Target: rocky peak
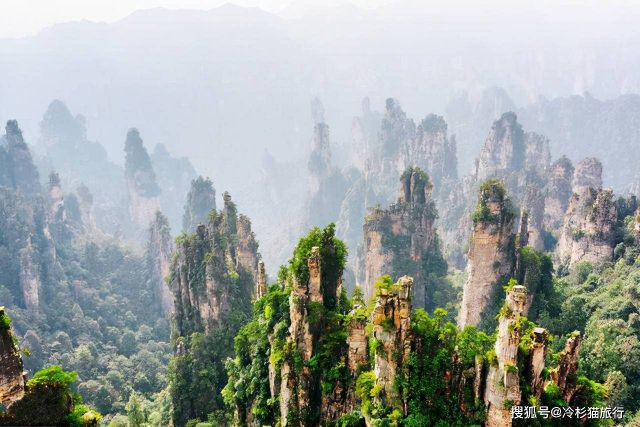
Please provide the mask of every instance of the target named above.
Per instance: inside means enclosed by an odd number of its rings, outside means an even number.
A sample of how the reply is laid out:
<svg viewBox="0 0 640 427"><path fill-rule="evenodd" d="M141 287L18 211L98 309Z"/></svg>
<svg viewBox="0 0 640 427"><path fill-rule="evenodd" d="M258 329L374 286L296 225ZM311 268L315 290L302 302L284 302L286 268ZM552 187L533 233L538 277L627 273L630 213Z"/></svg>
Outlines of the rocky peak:
<svg viewBox="0 0 640 427"><path fill-rule="evenodd" d="M413 120L407 118L406 114L402 109L398 101L392 98L386 100L384 119L382 119L382 125L379 137L380 151L379 156L383 159L387 158L389 159L396 158L402 149L404 144L408 139L412 138L415 133L415 125Z"/></svg>
<svg viewBox="0 0 640 427"><path fill-rule="evenodd" d="M127 184L129 199L129 210L133 223L139 226L148 227L155 217L156 212L161 209L159 199L160 189L157 184L155 174L153 170L150 158L137 129L133 128L128 131L125 143L125 175Z"/></svg>
<svg viewBox="0 0 640 427"><path fill-rule="evenodd" d="M459 326L471 325L478 326L483 318L488 315L486 311L501 285L503 280L512 273L513 265L513 251L511 247L514 238L513 229L514 214L510 199L506 196L506 189L500 181L494 180L489 180L481 185L479 198L476 209L473 215L473 229L468 256L467 273L467 279L464 285L463 298L458 320Z"/></svg>
<svg viewBox="0 0 640 427"><path fill-rule="evenodd" d="M86 139L86 127L85 118L81 115L73 116L66 104L59 100L53 100L49 105L40 124L40 129L41 141L47 146L51 146L60 143L73 147Z"/></svg>
<svg viewBox="0 0 640 427"><path fill-rule="evenodd" d="M524 192L522 204L523 211L527 214L527 244L538 251L544 250L544 224L545 202L544 196L539 188L535 186L529 186Z"/></svg>
<svg viewBox="0 0 640 427"><path fill-rule="evenodd" d="M580 194L574 193L571 198L564 220L562 231L556 252L556 263L570 267L581 261L595 262L612 259L615 241L614 230L617 218L617 211L612 190L596 189L592 187L586 187Z"/></svg>
<svg viewBox="0 0 640 427"><path fill-rule="evenodd" d="M365 298L370 299L374 293L374 282L385 273L395 278L408 273L414 277L414 303L416 307L426 308L428 297L435 289L428 289L427 277L431 274L445 274L441 271L426 271L427 260L441 260L434 223L437 216L434 202L431 197L432 186L426 173L417 168L409 168L401 176L400 195L397 202L385 210L378 208L371 210L365 221L364 230L364 239L361 264L363 271L362 277L364 286Z"/></svg>
<svg viewBox="0 0 640 427"><path fill-rule="evenodd" d="M186 203L184 207L183 224L183 232L193 232L198 224L206 224L210 212L216 208L215 196L216 194L212 181L208 178L204 178L201 176L191 181L191 187L187 197Z"/></svg>
<svg viewBox="0 0 640 427"><path fill-rule="evenodd" d="M565 346L559 357L558 367L550 372L552 381L559 387L562 397L571 404L572 399L576 391L575 375L577 371L580 346L582 342L582 337L580 333L576 331L566 341Z"/></svg>
<svg viewBox="0 0 640 427"><path fill-rule="evenodd" d="M308 164L310 182L306 205L307 212L305 222L307 227L322 226L335 221L339 216L341 204L347 191L349 184L348 180L339 169L331 164L331 155L329 127L326 123L316 123L314 127L313 147Z"/></svg>
<svg viewBox="0 0 640 427"><path fill-rule="evenodd" d="M258 263L258 278L256 284L256 299L262 298L266 294L267 290L267 284L266 271L264 261L260 260Z"/></svg>
<svg viewBox="0 0 640 427"><path fill-rule="evenodd" d="M572 183L574 172L574 168L571 162L566 156L563 156L554 162L549 169L547 174L546 185L544 189L545 202L544 221L544 225L552 230L558 230L561 228L565 212L566 212L573 190Z"/></svg>
<svg viewBox="0 0 640 427"><path fill-rule="evenodd" d="M220 326L225 317L232 308L231 300L236 296L242 298L243 304L249 304L255 288L259 255L257 251L258 245L251 229L251 224L247 217L238 214L229 194L225 192L223 196L225 206L221 213L213 210L207 225L201 224L197 226L195 234L185 235L177 241L176 254L169 277L170 287L174 295L178 334L188 336L193 332L208 332Z"/></svg>
<svg viewBox="0 0 640 427"><path fill-rule="evenodd" d="M404 275L389 289L381 286L377 291L376 301L371 316L373 327L373 338L378 341L380 349L375 352L374 365L374 370L376 377L376 382L383 387L384 393L379 398L387 405L403 408L406 416L406 402L402 401L402 391L396 387L396 378L401 374L405 374L408 369L406 365L411 349L411 288L413 284L413 278Z"/></svg>
<svg viewBox="0 0 640 427"><path fill-rule="evenodd" d="M521 125L517 122L517 117L515 113L510 112L503 114L501 118L495 121L493 125L490 133L486 140L479 157L476 161L475 177L481 181L493 177L500 176L506 171L520 170L524 167L524 160L525 149L524 132Z"/></svg>
<svg viewBox="0 0 640 427"><path fill-rule="evenodd" d="M39 194L41 189L39 181L39 174L33 162L29 148L23 138L22 132L16 120L9 120L6 125L5 130L5 134L0 140L0 151L4 151L0 157L4 157L4 165L0 165L6 167L6 171L0 172L3 176L4 185L19 191L27 195L34 195Z"/></svg>
<svg viewBox="0 0 640 427"><path fill-rule="evenodd" d="M318 192L320 188L320 181L329 173L331 166L331 154L330 143L329 126L324 123L318 123L314 125L313 147L308 164L308 168L312 179L311 184L311 192Z"/></svg>
<svg viewBox="0 0 640 427"><path fill-rule="evenodd" d="M15 402L20 400L25 395L26 372L24 372L23 363L17 345L17 341L11 330L10 324L11 320L6 313L5 308L0 306L0 403L6 410Z"/></svg>
<svg viewBox="0 0 640 427"><path fill-rule="evenodd" d="M487 426L494 427L511 426L511 418L510 409L504 406L506 401L510 401L514 405L519 405L521 400L520 379L520 374L517 367L518 363L518 349L521 338L521 330L518 324L521 315L525 308L527 297L527 290L524 286L516 285L507 291L507 295L505 305L500 314L498 330L495 346L496 360L492 361L488 374L484 400L487 407Z"/></svg>
<svg viewBox="0 0 640 427"><path fill-rule="evenodd" d="M602 188L602 171L603 169L602 164L597 158L586 158L576 165L572 182L572 191L575 193L580 194L585 190L589 188L597 189Z"/></svg>
<svg viewBox="0 0 640 427"><path fill-rule="evenodd" d="M430 114L424 119L420 123L417 128L415 136L407 141L406 152L404 162L407 165L415 165L421 167L430 174L436 188L439 189L444 180L453 180L457 179L457 162L455 137L447 137L447 124L442 117L434 114Z"/></svg>
<svg viewBox="0 0 640 427"><path fill-rule="evenodd" d="M146 257L150 286L156 297L162 310L167 317L173 313L174 309L173 295L166 281L170 274L170 265L174 250L173 241L169 224L167 219L162 213L158 211L155 219L151 224L149 230L148 242L146 252Z"/></svg>

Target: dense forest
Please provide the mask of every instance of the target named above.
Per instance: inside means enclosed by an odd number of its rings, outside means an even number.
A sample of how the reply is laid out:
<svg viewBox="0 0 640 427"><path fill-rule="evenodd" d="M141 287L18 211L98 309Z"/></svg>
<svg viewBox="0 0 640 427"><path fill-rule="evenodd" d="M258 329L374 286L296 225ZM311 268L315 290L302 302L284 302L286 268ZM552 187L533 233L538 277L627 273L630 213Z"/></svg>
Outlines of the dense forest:
<svg viewBox="0 0 640 427"><path fill-rule="evenodd" d="M40 144L46 151L33 150L16 121L8 121L0 143L0 401L0 425L211 426L285 426L616 425L615 416L515 419L514 408L613 408L623 408L625 426L640 423L640 212L636 196L603 188L600 160L590 157L575 164L565 156L553 160L548 138L525 130L514 112L506 112L491 124L471 175L458 176L456 141L443 118L431 113L416 126L395 99L388 99L383 115L369 111L354 121L354 149L362 152L361 162L344 167L335 158L320 102L314 101L313 143L308 154L306 203L289 214L299 233L283 266L268 265L260 252L260 231L225 190L219 202L213 180L197 175L187 159L175 158L162 146L149 155L141 131L131 128L123 137L124 168L110 163L96 142L87 141L85 122L56 100L42 118ZM264 181L265 190L276 181Z"/></svg>

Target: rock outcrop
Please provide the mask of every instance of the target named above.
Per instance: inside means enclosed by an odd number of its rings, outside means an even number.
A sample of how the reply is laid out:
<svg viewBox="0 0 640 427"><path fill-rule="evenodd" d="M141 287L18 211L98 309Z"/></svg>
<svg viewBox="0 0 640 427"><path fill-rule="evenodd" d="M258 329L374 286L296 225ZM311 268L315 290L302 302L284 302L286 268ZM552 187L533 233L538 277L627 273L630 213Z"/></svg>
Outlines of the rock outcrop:
<svg viewBox="0 0 640 427"><path fill-rule="evenodd" d="M156 181L156 177L149 156L137 129L133 128L128 131L125 143L125 174L129 199L129 211L131 220L135 225L146 229L154 220L156 212L160 210L160 189Z"/></svg>
<svg viewBox="0 0 640 427"><path fill-rule="evenodd" d="M406 402L402 397L402 390L397 387L397 380L400 376L407 377L408 373L407 361L412 348L411 329L411 288L413 284L413 278L403 275L391 289L379 288L374 307L371 316L371 321L373 325L373 338L379 342L375 352L374 363L374 370L377 384L381 385L384 391L378 398L381 404L401 408L402 408L406 416Z"/></svg>
<svg viewBox="0 0 640 427"><path fill-rule="evenodd" d="M198 224L207 224L209 213L216 208L216 203L215 199L216 193L212 181L208 178L204 178L201 176L191 181L191 187L185 204L182 225L184 232L194 232Z"/></svg>
<svg viewBox="0 0 640 427"><path fill-rule="evenodd" d="M177 333L181 336L187 336L194 332L208 332L222 326L225 317L232 308L230 295L234 281L241 281L238 298L246 298L246 303L250 303L257 277L258 258L257 243L250 227L250 223L246 217L237 214L236 208L229 195L225 193L224 198L225 206L221 212L213 211L207 225L202 224L198 226L195 234L178 241L175 260L170 273L170 288L174 295Z"/></svg>
<svg viewBox="0 0 640 427"><path fill-rule="evenodd" d="M595 262L612 259L615 241L614 228L617 218L617 212L612 191L589 187L583 189L580 194L574 193L569 203L556 253L556 263L571 268L578 262L583 261Z"/></svg>
<svg viewBox="0 0 640 427"><path fill-rule="evenodd" d="M170 227L167 219L162 213L157 212L156 217L149 229L149 234L147 247L145 255L150 286L165 316L168 317L174 312L174 302L172 293L167 283L170 273L170 265L174 250Z"/></svg>
<svg viewBox="0 0 640 427"><path fill-rule="evenodd" d="M552 164L547 174L547 182L544 189L545 203L544 220L544 224L549 230L558 231L561 229L565 213L572 195L572 184L574 168L570 160L565 155Z"/></svg>
<svg viewBox="0 0 640 427"><path fill-rule="evenodd" d="M492 361L487 378L487 385L484 396L485 404L487 408L487 417L486 426L491 427L511 426L512 421L510 409L506 405L507 401L516 406L521 403L520 377L521 373L518 372L518 349L521 337L521 326L518 322L525 307L527 296L527 291L525 287L517 285L507 292L506 302L499 319L498 334L496 339L495 348L496 359Z"/></svg>
<svg viewBox="0 0 640 427"><path fill-rule="evenodd" d="M396 196L396 183L399 176L408 168L417 167L425 171L432 179L434 200L445 219L440 223L443 227L451 222L449 217L454 217L457 225L460 199L451 198L452 194L458 191L456 150L455 139L447 134L447 125L443 118L432 114L427 116L417 127L413 120L408 118L397 100L391 98L386 101L384 117L380 118L376 113L370 111L368 101L363 104L363 116L354 120L353 133L358 168L357 172L349 176L350 186L340 208L337 224L338 236L344 239L350 248L358 248L363 237L361 223L362 219L368 210L379 205L385 206L393 202ZM349 267L357 273L356 281L364 287L365 283L362 266L357 264L358 257L352 257L349 262ZM380 126L376 134L374 126ZM455 234L453 225L450 234Z"/></svg>
<svg viewBox="0 0 640 427"><path fill-rule="evenodd" d="M210 212L208 223L198 225L194 234L182 235L177 239L175 253L171 265L168 283L173 295L174 307L172 334L175 339L173 362L177 371L182 373L180 380L172 384L173 425L184 425L191 419L205 416L221 408L220 400L216 399L224 385L224 360L233 354L233 338L250 315L252 309L251 304L258 276L258 246L248 218L237 213L237 209L229 194L225 192L223 210ZM218 356L214 358L201 357L202 351L210 351ZM192 390L208 390L209 397L204 397ZM203 377L202 372L209 373Z"/></svg>
<svg viewBox="0 0 640 427"><path fill-rule="evenodd" d="M28 245L19 251L20 267L19 278L25 306L28 310L35 311L39 308L40 300L40 294L42 286L40 274L39 266L35 258L36 250L30 239Z"/></svg>
<svg viewBox="0 0 640 427"><path fill-rule="evenodd" d="M576 392L576 386L575 377L578 367L578 359L580 347L582 340L580 333L576 331L568 338L564 348L559 357L558 366L550 372L551 381L558 386L562 397L570 404Z"/></svg>
<svg viewBox="0 0 640 427"><path fill-rule="evenodd" d="M414 278L413 293L414 307L426 308L427 303L428 287L427 278L429 274L446 274L446 271L427 271L428 259L438 259L444 264L439 250L434 222L437 217L435 204L432 198L432 185L427 174L417 168L408 168L400 178L401 187L398 201L385 210L377 208L371 210L365 220L364 228L363 257L361 264L363 268L365 300L369 300L374 294L374 282L385 273L397 278L404 274L410 275Z"/></svg>
<svg viewBox="0 0 640 427"><path fill-rule="evenodd" d="M10 319L5 311L5 307L0 307L0 404L6 409L10 408L13 403L19 400L24 396L26 380L26 372L24 372L23 363L10 326Z"/></svg>
<svg viewBox="0 0 640 427"><path fill-rule="evenodd" d="M457 159L455 138L447 136L447 124L441 116L430 114L417 125L415 136L408 140L405 148L404 165L409 166L413 165L427 171L437 192L457 179Z"/></svg>
<svg viewBox="0 0 640 427"><path fill-rule="evenodd" d="M510 275L514 268L513 249L513 241L514 237L513 228L514 214L510 199L506 196L506 190L502 183L496 180L489 180L482 184L476 210L473 216L473 231L470 244L467 269L467 279L464 285L462 305L459 313L458 324L461 328L467 325L479 325L502 283Z"/></svg>
<svg viewBox="0 0 640 427"><path fill-rule="evenodd" d="M0 174L0 185L19 191L24 194L33 196L39 194L41 190L38 171L34 165L30 151L24 140L21 130L16 120L9 120L6 125L5 130L5 134L0 140L0 166L3 170Z"/></svg>
<svg viewBox="0 0 640 427"><path fill-rule="evenodd" d="M589 188L598 189L602 188L602 173L603 169L602 164L597 158L586 158L577 164L574 173L572 183L572 189L573 193L580 194Z"/></svg>
<svg viewBox="0 0 640 427"><path fill-rule="evenodd" d="M525 190L522 203L522 209L527 215L527 230L528 234L527 238L529 246L533 247L537 251L544 251L544 236L545 230L544 225L545 203L545 199L540 189L534 186L530 186Z"/></svg>
<svg viewBox="0 0 640 427"><path fill-rule="evenodd" d="M344 199L350 183L340 170L332 164L330 143L329 126L322 121L314 125L313 147L308 161L309 181L309 195L307 203L306 226L324 226L329 223L336 221L339 215L341 203Z"/></svg>
<svg viewBox="0 0 640 427"><path fill-rule="evenodd" d="M191 186L193 180L198 178L195 170L188 157L174 157L163 144L156 144L150 157L154 172L156 173L157 182L162 191L159 197L161 209L167 218L172 229L179 230L183 223L185 196L190 190ZM194 232L195 228L189 230L189 232ZM190 203L187 199L186 204Z"/></svg>

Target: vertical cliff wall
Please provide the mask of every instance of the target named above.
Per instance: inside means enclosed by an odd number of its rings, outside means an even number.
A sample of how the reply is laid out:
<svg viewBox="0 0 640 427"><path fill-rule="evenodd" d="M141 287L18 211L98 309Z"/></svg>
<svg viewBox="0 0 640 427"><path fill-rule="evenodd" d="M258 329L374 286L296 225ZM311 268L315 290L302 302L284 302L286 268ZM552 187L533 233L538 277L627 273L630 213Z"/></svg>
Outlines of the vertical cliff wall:
<svg viewBox="0 0 640 427"><path fill-rule="evenodd" d="M167 282L169 280L171 259L174 253L174 247L169 224L167 218L161 213L157 211L155 219L149 227L148 236L148 240L145 257L146 259L149 281L150 281L149 288L153 290L155 297L154 298L161 308L165 316L168 317L174 312L174 304L173 295Z"/></svg>
<svg viewBox="0 0 640 427"><path fill-rule="evenodd" d="M512 422L510 409L506 405L507 401L517 406L521 403L520 374L518 370L518 349L521 338L521 326L518 322L526 303L527 290L523 286L515 285L507 294L505 306L500 314L498 330L495 346L496 359L490 366L487 378L487 386L484 396L484 400L488 410L486 426L494 427L510 426Z"/></svg>
<svg viewBox="0 0 640 427"><path fill-rule="evenodd" d="M617 213L612 191L589 187L583 189L581 193L574 193L569 203L556 253L556 263L572 267L578 262L583 261L595 262L612 259L615 240L614 229L617 218Z"/></svg>
<svg viewBox="0 0 640 427"><path fill-rule="evenodd" d="M146 228L154 220L156 212L160 210L160 189L156 181L156 177L149 156L137 129L133 128L128 131L125 143L125 174L129 200L129 207L130 219L136 226Z"/></svg>
<svg viewBox="0 0 640 427"><path fill-rule="evenodd" d="M486 312L503 283L513 271L515 261L513 256L514 234L513 230L514 212L503 184L495 180L489 180L482 184L476 210L473 216L474 225L469 248L467 270L467 279L464 285L462 302L457 324L461 327L467 325L479 325L483 317L491 314Z"/></svg>
<svg viewBox="0 0 640 427"><path fill-rule="evenodd" d="M385 273L397 278L406 273L414 278L413 295L414 306L418 308L427 308L428 296L433 295L435 284L428 281L428 275L441 276L446 275L446 264L441 256L436 230L434 224L437 214L432 195L432 185L427 174L417 168L409 168L402 175L400 180L401 186L399 200L387 209L372 209L366 217L364 227L364 238L361 264L363 269L365 299L370 299L374 293L374 282Z"/></svg>
<svg viewBox="0 0 640 427"><path fill-rule="evenodd" d="M172 383L172 398L174 409L174 424L181 425L194 418L206 419L209 414L222 407L220 392L226 381L224 370L224 360L232 354L234 335L250 316L252 299L258 274L258 246L247 217L239 215L229 193L224 193L224 208L220 212L213 211L209 216L209 223L198 225L195 234L182 235L176 240L176 252L170 268L169 283L175 303L174 321L172 331L175 342L174 367L177 379Z"/></svg>
<svg viewBox="0 0 640 427"><path fill-rule="evenodd" d="M15 341L15 337L11 330L10 323L10 319L5 311L5 307L0 307L0 402L6 410L15 402L19 400L23 397L25 392L26 374L24 371L21 357Z"/></svg>

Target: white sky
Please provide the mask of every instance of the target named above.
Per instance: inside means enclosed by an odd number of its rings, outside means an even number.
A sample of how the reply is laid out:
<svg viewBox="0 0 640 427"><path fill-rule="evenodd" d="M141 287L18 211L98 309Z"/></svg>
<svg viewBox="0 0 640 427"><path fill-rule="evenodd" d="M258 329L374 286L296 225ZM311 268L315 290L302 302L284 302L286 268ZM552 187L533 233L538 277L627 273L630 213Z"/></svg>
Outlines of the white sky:
<svg viewBox="0 0 640 427"><path fill-rule="evenodd" d="M137 10L158 7L163 7L171 9L211 9L227 3L231 3L243 6L256 7L285 16L322 5L340 4L349 3L366 8L376 7L382 4L388 3L392 0L0 0L0 37L21 37L36 34L42 29L57 23L70 21L87 20L101 22L112 22L120 19Z"/></svg>

